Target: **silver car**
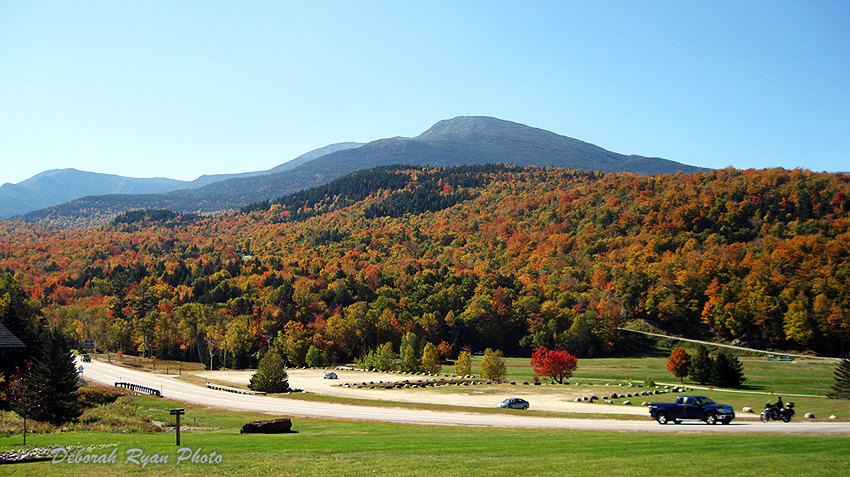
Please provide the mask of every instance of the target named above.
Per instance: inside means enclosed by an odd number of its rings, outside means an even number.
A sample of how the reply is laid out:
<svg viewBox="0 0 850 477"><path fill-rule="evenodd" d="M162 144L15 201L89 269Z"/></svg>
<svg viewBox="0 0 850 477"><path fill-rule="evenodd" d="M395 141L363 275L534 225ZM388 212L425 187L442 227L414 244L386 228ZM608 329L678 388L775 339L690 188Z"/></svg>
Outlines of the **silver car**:
<svg viewBox="0 0 850 477"><path fill-rule="evenodd" d="M520 398L508 398L501 402L498 406L499 408L522 409L528 409L529 405L528 401Z"/></svg>

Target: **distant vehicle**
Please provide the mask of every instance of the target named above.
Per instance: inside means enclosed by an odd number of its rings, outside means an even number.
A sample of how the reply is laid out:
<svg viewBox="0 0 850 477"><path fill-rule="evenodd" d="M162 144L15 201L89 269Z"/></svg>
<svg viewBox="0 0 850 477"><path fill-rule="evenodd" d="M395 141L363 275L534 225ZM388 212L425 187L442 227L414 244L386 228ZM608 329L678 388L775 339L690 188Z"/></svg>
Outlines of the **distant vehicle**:
<svg viewBox="0 0 850 477"><path fill-rule="evenodd" d="M323 377L325 378L323 379L337 379L338 377L336 373L332 372L325 372Z"/></svg>
<svg viewBox="0 0 850 477"><path fill-rule="evenodd" d="M781 356L777 359L780 361L794 361L794 358L790 356Z"/></svg>
<svg viewBox="0 0 850 477"><path fill-rule="evenodd" d="M684 420L699 420L711 425L721 422L728 425L735 417L734 409L730 406L718 404L705 396L678 396L675 403L649 403L649 416L656 420L660 424L666 424L671 421L679 425Z"/></svg>
<svg viewBox="0 0 850 477"><path fill-rule="evenodd" d="M91 356L87 354L83 354L85 355L82 355L81 360L84 362L91 362Z"/></svg>
<svg viewBox="0 0 850 477"><path fill-rule="evenodd" d="M497 407L501 408L520 409L528 409L529 405L528 401L518 398L508 398L501 402Z"/></svg>

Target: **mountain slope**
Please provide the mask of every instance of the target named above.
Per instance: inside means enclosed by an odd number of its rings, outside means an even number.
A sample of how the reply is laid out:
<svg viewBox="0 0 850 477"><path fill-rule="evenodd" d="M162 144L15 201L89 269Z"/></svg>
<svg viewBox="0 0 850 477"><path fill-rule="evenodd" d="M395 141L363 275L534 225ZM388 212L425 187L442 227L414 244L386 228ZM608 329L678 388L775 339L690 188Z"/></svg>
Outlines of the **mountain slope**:
<svg viewBox="0 0 850 477"><path fill-rule="evenodd" d="M622 155L576 139L516 123L488 117L458 117L453 119L441 121L422 134L412 139L396 138L374 141L359 148L327 155L310 165L329 172L343 163L357 164L361 168L365 168L398 163L447 167L487 163L501 163L523 166L553 167L608 172L629 172L645 174L705 172L709 170L664 159Z"/></svg>
<svg viewBox="0 0 850 477"><path fill-rule="evenodd" d="M234 179L238 180L253 177L263 176L290 170L324 155L341 150L358 147L363 143L349 142L343 142L329 145L311 151L268 170L244 173L209 175L204 175L189 183L189 186L185 189L195 189L219 182Z"/></svg>
<svg viewBox="0 0 850 477"><path fill-rule="evenodd" d="M186 189L196 189L221 181L259 176L289 170L328 153L361 145L360 143L347 142L330 145L311 151L268 170L229 174L203 175L192 181L185 181L163 178L134 178L68 169L60 169L43 172L25 181L15 184L6 183L0 189L0 219L12 217L70 202L85 197L93 196L136 195L143 196L133 199L123 199L130 204L144 204L151 199L148 195ZM65 206L62 210L73 210ZM112 198L104 201L111 202Z"/></svg>
<svg viewBox="0 0 850 477"><path fill-rule="evenodd" d="M365 143L349 142L343 142L329 145L312 151L302 155L294 159L269 170L270 173L282 172L293 169L301 165L328 154L343 150L355 148L362 146Z"/></svg>
<svg viewBox="0 0 850 477"><path fill-rule="evenodd" d="M46 171L18 184L7 183L0 187L0 218L6 218L73 200L82 196L111 194L156 194L175 190L186 186L187 182L163 178L131 178L115 175L87 172L69 168Z"/></svg>
<svg viewBox="0 0 850 477"><path fill-rule="evenodd" d="M264 175L237 177L189 190L180 190L158 195L134 196L87 197L61 206L26 214L22 220L31 221L83 225L105 222L117 213L138 208L167 208L176 212L213 213L237 209L247 204L277 198L296 191L320 185L354 171L387 165L400 164L446 167L492 163L526 166L554 167L607 172L631 172L640 174L689 173L708 170L663 159L618 154L588 143L529 126L488 117L460 117L439 122L416 138L393 138L377 140L358 147L345 148L305 162L294 168Z"/></svg>

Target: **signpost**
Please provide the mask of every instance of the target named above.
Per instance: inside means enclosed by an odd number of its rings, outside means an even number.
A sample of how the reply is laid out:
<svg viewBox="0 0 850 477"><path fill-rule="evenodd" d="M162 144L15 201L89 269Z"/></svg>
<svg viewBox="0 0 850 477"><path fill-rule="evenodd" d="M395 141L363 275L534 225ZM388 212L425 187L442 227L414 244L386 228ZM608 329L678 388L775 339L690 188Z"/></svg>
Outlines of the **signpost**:
<svg viewBox="0 0 850 477"><path fill-rule="evenodd" d="M180 447L180 416L186 413L183 408L170 409L170 415L176 415L176 445Z"/></svg>

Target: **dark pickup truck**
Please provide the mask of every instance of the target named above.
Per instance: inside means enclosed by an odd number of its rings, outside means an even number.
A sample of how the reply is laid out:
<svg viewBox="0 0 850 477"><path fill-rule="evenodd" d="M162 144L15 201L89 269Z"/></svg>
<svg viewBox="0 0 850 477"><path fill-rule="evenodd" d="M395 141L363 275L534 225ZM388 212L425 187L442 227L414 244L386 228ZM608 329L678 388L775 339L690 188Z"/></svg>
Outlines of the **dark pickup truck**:
<svg viewBox="0 0 850 477"><path fill-rule="evenodd" d="M674 403L649 403L649 416L658 421L659 424L666 424L671 421L679 425L684 420L700 420L712 425L718 422L729 424L735 417L734 409L730 406L718 404L705 396L679 396Z"/></svg>

